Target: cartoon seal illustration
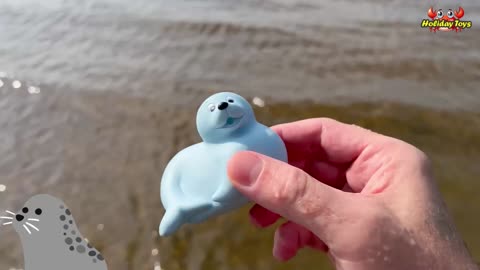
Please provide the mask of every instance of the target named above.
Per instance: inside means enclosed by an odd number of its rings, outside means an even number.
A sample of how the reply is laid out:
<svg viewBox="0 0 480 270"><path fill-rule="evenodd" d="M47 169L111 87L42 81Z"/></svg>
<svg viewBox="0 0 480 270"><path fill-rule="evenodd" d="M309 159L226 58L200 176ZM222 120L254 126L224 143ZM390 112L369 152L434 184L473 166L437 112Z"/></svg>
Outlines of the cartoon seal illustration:
<svg viewBox="0 0 480 270"><path fill-rule="evenodd" d="M222 92L213 95L206 99L198 109L196 122L198 131L203 141L188 147L177 153L167 165L161 180L161 200L166 212L159 226L159 232L161 236L167 236L173 233L186 223L200 223L211 217L223 214L247 204L248 200L233 187L227 176L227 162L235 153L244 150L254 151L282 161L287 162L287 152L284 144L280 137L271 129L257 122L252 107L243 97L231 92Z"/></svg>
<svg viewBox="0 0 480 270"><path fill-rule="evenodd" d="M3 221L3 225L12 225L20 237L24 254L24 270L107 270L107 265L105 260L101 254L85 240L77 227L71 212L61 200L46 194L32 196L18 213L7 211L5 216L0 217Z"/></svg>

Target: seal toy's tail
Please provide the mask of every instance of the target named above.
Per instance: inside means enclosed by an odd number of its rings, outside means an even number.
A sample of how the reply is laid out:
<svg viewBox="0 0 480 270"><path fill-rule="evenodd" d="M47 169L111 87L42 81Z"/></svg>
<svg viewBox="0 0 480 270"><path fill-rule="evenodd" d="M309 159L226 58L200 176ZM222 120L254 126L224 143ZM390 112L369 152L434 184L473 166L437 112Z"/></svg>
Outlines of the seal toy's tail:
<svg viewBox="0 0 480 270"><path fill-rule="evenodd" d="M182 215L180 215L180 211L176 209L171 209L166 212L161 221L159 228L159 232L160 236L168 236L172 234L182 226L185 222L182 218L181 219Z"/></svg>
<svg viewBox="0 0 480 270"><path fill-rule="evenodd" d="M171 209L167 209L164 215L160 224L159 229L160 236L166 236L170 235L177 230L184 224L191 222L192 215L206 215L208 211L212 206L209 202L201 202L194 200L190 199L186 199L181 206L177 206Z"/></svg>

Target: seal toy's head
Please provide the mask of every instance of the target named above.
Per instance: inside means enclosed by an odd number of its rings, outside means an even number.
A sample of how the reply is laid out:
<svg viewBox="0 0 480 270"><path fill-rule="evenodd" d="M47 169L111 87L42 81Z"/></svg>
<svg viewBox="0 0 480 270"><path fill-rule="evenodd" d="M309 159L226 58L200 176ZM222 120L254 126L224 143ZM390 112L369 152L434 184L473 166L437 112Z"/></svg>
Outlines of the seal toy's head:
<svg viewBox="0 0 480 270"><path fill-rule="evenodd" d="M253 110L249 103L242 97L234 93L228 92L221 92L211 96L204 101L198 109L196 122L198 131L204 142L221 142L238 134L250 126L256 123L256 121Z"/></svg>

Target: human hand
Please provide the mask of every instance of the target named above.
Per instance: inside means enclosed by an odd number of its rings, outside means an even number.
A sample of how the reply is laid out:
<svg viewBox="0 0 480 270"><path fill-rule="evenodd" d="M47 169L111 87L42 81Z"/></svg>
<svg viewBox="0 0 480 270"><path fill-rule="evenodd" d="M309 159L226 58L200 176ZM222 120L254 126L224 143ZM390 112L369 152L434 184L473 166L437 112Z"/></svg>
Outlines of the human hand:
<svg viewBox="0 0 480 270"><path fill-rule="evenodd" d="M290 260L302 247L310 247L326 252L337 269L347 270L406 269L477 269L450 217L433 178L429 161L425 154L413 146L402 141L375 133L357 126L344 124L331 119L319 118L278 125L271 128L284 140L288 152L290 165L257 153L247 151L236 154L228 163L228 173L233 185L247 197L256 203L250 211L251 222L260 227L267 227L274 224L281 216L288 220L275 231L273 255L280 260Z"/></svg>

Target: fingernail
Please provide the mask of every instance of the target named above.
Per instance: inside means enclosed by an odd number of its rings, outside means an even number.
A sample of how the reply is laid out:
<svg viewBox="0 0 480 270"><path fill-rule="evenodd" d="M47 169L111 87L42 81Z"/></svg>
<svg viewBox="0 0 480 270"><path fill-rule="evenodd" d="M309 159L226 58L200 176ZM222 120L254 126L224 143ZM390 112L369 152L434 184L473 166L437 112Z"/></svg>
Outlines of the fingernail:
<svg viewBox="0 0 480 270"><path fill-rule="evenodd" d="M249 152L241 152L233 157L231 161L229 162L228 169L230 176L234 182L241 186L250 186L254 184L261 172L263 168L263 160L253 153Z"/></svg>

